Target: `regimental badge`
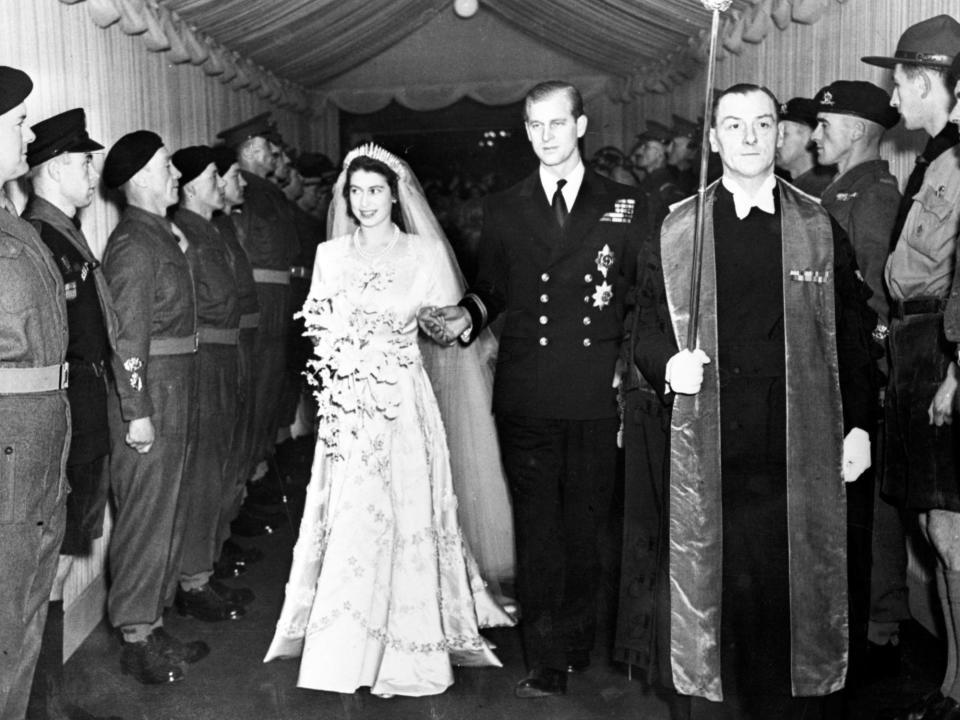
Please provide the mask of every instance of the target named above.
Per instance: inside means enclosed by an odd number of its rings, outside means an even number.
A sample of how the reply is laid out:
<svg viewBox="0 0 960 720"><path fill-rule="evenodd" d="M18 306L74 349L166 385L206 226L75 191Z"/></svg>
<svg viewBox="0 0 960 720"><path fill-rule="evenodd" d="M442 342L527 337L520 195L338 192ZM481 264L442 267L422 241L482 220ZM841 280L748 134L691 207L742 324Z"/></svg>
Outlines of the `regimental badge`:
<svg viewBox="0 0 960 720"><path fill-rule="evenodd" d="M608 244L606 244L599 252L595 260L597 269L601 272L604 278L606 278L610 267L612 266L615 260L615 255L610 249Z"/></svg>
<svg viewBox="0 0 960 720"><path fill-rule="evenodd" d="M88 276L90 271L90 264L85 262L82 267L81 272L81 282L85 282Z"/></svg>
<svg viewBox="0 0 960 720"><path fill-rule="evenodd" d="M614 204L614 210L606 213L600 218L600 222L608 222L629 223L632 221L635 210L635 200L632 198L622 198L616 200Z"/></svg>
<svg viewBox="0 0 960 720"><path fill-rule="evenodd" d="M129 357L123 364L124 369L129 373L128 381L132 389L138 392L142 391L143 383L139 372L143 366L141 360L136 357Z"/></svg>
<svg viewBox="0 0 960 720"><path fill-rule="evenodd" d="M833 99L832 92L828 91L824 93L824 94L820 102L821 105L833 106L835 104Z"/></svg>
<svg viewBox="0 0 960 720"><path fill-rule="evenodd" d="M789 273L791 280L799 282L806 282L818 284L823 284L829 281L830 275L829 271L820 272L807 268L803 270L792 269Z"/></svg>
<svg viewBox="0 0 960 720"><path fill-rule="evenodd" d="M605 281L600 284L595 286L595 291L593 294L593 306L601 310L605 307L610 304L613 298L613 287Z"/></svg>
<svg viewBox="0 0 960 720"><path fill-rule="evenodd" d="M837 201L842 202L848 201L856 198L858 193L856 192L852 192L850 193L837 193L836 198Z"/></svg>

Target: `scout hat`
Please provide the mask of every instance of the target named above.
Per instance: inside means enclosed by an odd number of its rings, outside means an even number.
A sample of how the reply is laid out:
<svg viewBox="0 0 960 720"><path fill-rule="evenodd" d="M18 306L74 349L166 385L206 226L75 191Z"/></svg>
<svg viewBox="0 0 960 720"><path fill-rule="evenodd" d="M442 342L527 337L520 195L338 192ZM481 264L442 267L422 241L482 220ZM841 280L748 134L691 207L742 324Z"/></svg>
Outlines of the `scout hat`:
<svg viewBox="0 0 960 720"><path fill-rule="evenodd" d="M205 146L191 146L176 151L171 158L174 165L181 174L180 186L183 187L203 173L209 165L217 163L212 148Z"/></svg>
<svg viewBox="0 0 960 720"><path fill-rule="evenodd" d="M147 130L139 130L125 135L118 140L109 151L104 162L102 174L103 180L107 187L113 189L119 188L143 168L163 145L163 141L157 134Z"/></svg>
<svg viewBox="0 0 960 720"><path fill-rule="evenodd" d="M33 89L33 83L29 76L21 70L7 66L0 66L0 114L6 113L23 102Z"/></svg>
<svg viewBox="0 0 960 720"><path fill-rule="evenodd" d="M944 14L933 17L911 26L901 36L893 57L869 56L860 58L865 63L886 68L892 68L897 64L926 66L946 69L950 67L955 55L960 51L960 24L953 17Z"/></svg>
<svg viewBox="0 0 960 720"><path fill-rule="evenodd" d="M226 145L233 148L239 147L245 140L255 137L262 137L272 140L276 133L270 118L270 112L265 112L239 124L224 130L217 134L217 138L223 140Z"/></svg>
<svg viewBox="0 0 960 720"><path fill-rule="evenodd" d="M85 153L103 149L102 145L89 137L86 127L85 113L83 109L75 108L46 119L32 126L31 130L37 138L29 145L27 159L29 167L35 167L63 153Z"/></svg>
<svg viewBox="0 0 960 720"><path fill-rule="evenodd" d="M876 123L887 129L893 128L899 120L899 112L890 105L890 96L886 91L871 83L863 81L848 81L840 80L820 89L814 99L818 112L853 115Z"/></svg>
<svg viewBox="0 0 960 720"><path fill-rule="evenodd" d="M806 125L811 128L815 128L817 124L817 107L813 99L799 97L795 97L780 105L779 121L790 121Z"/></svg>

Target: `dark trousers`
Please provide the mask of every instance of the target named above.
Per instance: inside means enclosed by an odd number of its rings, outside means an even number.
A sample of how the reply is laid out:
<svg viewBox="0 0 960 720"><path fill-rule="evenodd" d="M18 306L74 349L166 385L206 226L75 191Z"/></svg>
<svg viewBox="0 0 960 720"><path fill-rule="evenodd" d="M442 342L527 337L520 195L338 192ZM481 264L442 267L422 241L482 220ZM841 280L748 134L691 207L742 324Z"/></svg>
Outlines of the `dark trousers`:
<svg viewBox="0 0 960 720"><path fill-rule="evenodd" d="M186 521L180 576L194 576L205 573L212 574L214 561L219 553L218 535L221 510L228 497L232 501L235 494L236 478L225 476L225 467L230 453L237 402L237 346L214 344L200 344L198 352L198 420L195 443L190 444L192 451L188 455L186 472L189 478L182 491L186 504Z"/></svg>
<svg viewBox="0 0 960 720"><path fill-rule="evenodd" d="M512 495L517 552L517 591L523 615L521 626L527 665L565 670L569 651L589 651L594 643L597 621L597 596L600 571L598 535L608 521L616 468L617 419L583 420L543 419L499 414L496 419L503 461Z"/></svg>
<svg viewBox="0 0 960 720"><path fill-rule="evenodd" d="M254 370L256 374L255 405L254 419L255 427L253 431L256 441L254 464L272 455L280 420L280 410L286 379L286 356L287 330L290 318L289 287L284 285L265 283L257 283L260 306L260 323L254 355Z"/></svg>
<svg viewBox="0 0 960 720"><path fill-rule="evenodd" d="M65 464L67 459L69 414L65 392L52 392L33 395L0 396L0 719L19 720L24 717L41 642L49 596L56 572L65 523Z"/></svg>
<svg viewBox="0 0 960 720"><path fill-rule="evenodd" d="M109 551L111 582L108 599L108 617L115 627L152 624L162 615L170 588L174 586L179 575L180 557L185 523L184 504L179 502L187 452L194 430L192 423L196 406L196 359L194 355L150 357L149 390L154 409L152 417L156 438L149 452L141 455L124 443L127 426L120 413L119 401L115 398L110 402L112 447L111 460L111 488L116 510Z"/></svg>
<svg viewBox="0 0 960 720"><path fill-rule="evenodd" d="M67 510L66 531L60 551L60 555L83 556L90 554L93 541L102 536L102 528L105 508L109 492L109 477L106 471L108 456L104 455L88 462L68 465L66 471L70 489L67 499Z"/></svg>
<svg viewBox="0 0 960 720"><path fill-rule="evenodd" d="M221 547L231 534L230 523L238 516L244 496L246 482L252 474L255 464L256 432L255 411L256 376L254 364L257 329L242 329L239 336L236 379L237 383L236 404L233 418L227 419L231 434L230 447L224 468L224 491L217 529L217 547Z"/></svg>

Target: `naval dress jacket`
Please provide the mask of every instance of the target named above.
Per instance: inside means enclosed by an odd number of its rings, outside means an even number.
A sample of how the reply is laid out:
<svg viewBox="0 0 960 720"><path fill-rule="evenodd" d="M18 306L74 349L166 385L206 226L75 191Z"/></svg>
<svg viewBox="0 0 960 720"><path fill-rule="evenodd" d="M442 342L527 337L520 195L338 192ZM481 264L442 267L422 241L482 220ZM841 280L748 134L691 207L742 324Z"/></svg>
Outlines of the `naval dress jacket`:
<svg viewBox="0 0 960 720"><path fill-rule="evenodd" d="M470 313L473 321L472 338L498 315L504 316L495 376L493 405L496 413L527 417L581 420L609 418L617 415L616 396L612 385L617 358L624 333L624 305L634 280L637 251L645 235L647 213L643 196L633 188L615 183L588 169L563 230L558 226L537 171L515 186L485 199L477 279L461 303Z"/></svg>

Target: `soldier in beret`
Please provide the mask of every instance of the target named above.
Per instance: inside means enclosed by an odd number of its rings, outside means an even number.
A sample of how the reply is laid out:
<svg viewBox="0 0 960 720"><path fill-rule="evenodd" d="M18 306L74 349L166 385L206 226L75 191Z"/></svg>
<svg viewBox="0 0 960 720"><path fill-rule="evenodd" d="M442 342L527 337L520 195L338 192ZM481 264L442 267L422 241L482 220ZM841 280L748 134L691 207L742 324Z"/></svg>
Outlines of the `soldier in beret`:
<svg viewBox="0 0 960 720"><path fill-rule="evenodd" d="M92 203L100 176L93 166L93 153L104 148L87 135L84 109L78 108L56 115L32 126L36 138L27 153L33 193L23 215L36 229L54 258L65 285L69 335L67 357L70 367L70 382L67 392L71 413L72 434L66 472L71 491L67 499L66 529L56 579L52 588L47 618L28 711L29 718L62 718L72 712L64 695L63 670L63 584L75 557L89 554L93 540L101 536L109 479L106 470L109 446L107 375L111 351L116 339L117 319L104 275L80 227L78 211Z"/></svg>
<svg viewBox="0 0 960 720"><path fill-rule="evenodd" d="M917 513L920 526L937 555L936 586L944 615L948 655L947 670L940 688L902 711L896 718L941 718L960 714L960 543L960 495L957 423L952 423L958 373L951 346L945 341L943 312L954 273L960 213L960 165L957 160L958 128L949 121L955 89L950 78L951 64L960 51L960 22L947 15L940 15L911 26L902 34L893 57L862 57L866 63L892 69L893 85L891 105L898 110L906 130L925 130L929 140L907 182L891 233L893 248L886 261L884 276L891 302L888 344L890 374L885 397L885 449L884 493L906 511Z"/></svg>
<svg viewBox="0 0 960 720"><path fill-rule="evenodd" d="M109 406L113 453L110 460L111 485L116 511L109 552L111 580L108 597L109 621L122 632L121 670L144 684L175 682L185 677L180 664L200 661L210 650L203 641L181 642L163 629L163 610L173 603L180 567L186 506L180 495L189 443L195 438L197 325L194 282L186 255L188 241L165 216L168 207L176 203L179 175L160 136L143 129L121 137L108 152L101 174L108 189L119 190L126 202L119 222L109 238L102 262L120 322L112 365L117 397Z"/></svg>
<svg viewBox="0 0 960 720"><path fill-rule="evenodd" d="M858 266L872 294L868 302L879 320L874 333L879 372L886 373L886 364L883 358L889 306L882 276L900 198L898 182L890 172L887 161L880 159L879 145L884 132L897 124L900 115L891 107L889 93L866 81L838 81L821 89L815 97L818 124L811 137L822 165L837 165L838 174L822 194L821 203L847 234L855 251ZM910 618L906 597L906 552L903 528L897 510L875 493L873 469L847 490L848 548L850 583L852 668L855 674L868 669L860 663L882 656L876 650L882 646L895 647L899 622ZM871 543L875 548L875 558L871 564ZM871 565L874 577L871 595Z"/></svg>
<svg viewBox="0 0 960 720"><path fill-rule="evenodd" d="M27 149L35 134L26 126L25 100L34 86L28 75L17 69L0 65L0 529L0 719L21 720L26 710L65 527L66 476L64 471L68 453L69 414L66 390L68 331L64 284L60 271L33 226L19 217L2 189L3 184L28 172Z"/></svg>
<svg viewBox="0 0 960 720"><path fill-rule="evenodd" d="M295 223L290 205L282 191L267 177L277 169L277 159L272 152L270 138L276 133L269 121L269 113L265 113L232 128L223 131L218 135L228 147L235 149L243 178L247 184L243 212L236 217L239 238L253 267L259 296L260 316L254 367L258 376L255 397L255 461L262 464L256 474L262 477L266 467L264 461L273 456L276 437L280 422L280 401L286 378L286 354L287 332L293 311L290 300L290 270L299 251ZM248 505L248 511L242 513L235 522L235 530L250 534L262 533L271 529L251 512ZM250 498L269 503L275 500L260 481L250 487Z"/></svg>
<svg viewBox="0 0 960 720"><path fill-rule="evenodd" d="M218 229L211 221L213 214L224 207L223 182L218 172L212 149L206 146L193 146L176 151L171 159L180 174L180 202L174 213L173 222L185 235L189 244L186 254L192 268L196 291L198 330L198 421L195 444L191 444L181 491L187 511L176 603L179 612L206 621L237 620L245 614L243 603L252 601L252 591L229 588L214 578L214 563L220 552L218 525L225 498L233 498L237 478L225 475L229 455L236 451L231 445L237 408L239 323L240 317L238 290L227 246Z"/></svg>
<svg viewBox="0 0 960 720"><path fill-rule="evenodd" d="M246 566L263 558L259 550L242 546L230 539L231 524L239 516L246 489L246 480L251 477L255 463L254 454L257 444L254 436L256 407L254 401L257 376L254 357L259 323L259 301L253 268L238 236L241 227L238 223L242 210L246 185L234 150L222 145L213 148L217 171L223 183L224 206L212 219L224 243L236 284L239 319L238 345L237 406L232 429L231 449L224 472L225 479L233 479L232 492L226 488L217 529L217 545L220 549L219 559L215 565L215 575L222 578L235 577L245 572Z"/></svg>
<svg viewBox="0 0 960 720"><path fill-rule="evenodd" d="M831 182L834 173L834 168L819 165L811 138L813 130L817 123L816 108L812 99L795 97L780 106L780 126L783 139L777 150L776 159L776 168L795 186L808 194L819 198L824 188Z"/></svg>

